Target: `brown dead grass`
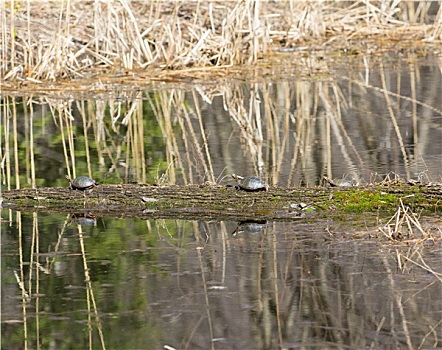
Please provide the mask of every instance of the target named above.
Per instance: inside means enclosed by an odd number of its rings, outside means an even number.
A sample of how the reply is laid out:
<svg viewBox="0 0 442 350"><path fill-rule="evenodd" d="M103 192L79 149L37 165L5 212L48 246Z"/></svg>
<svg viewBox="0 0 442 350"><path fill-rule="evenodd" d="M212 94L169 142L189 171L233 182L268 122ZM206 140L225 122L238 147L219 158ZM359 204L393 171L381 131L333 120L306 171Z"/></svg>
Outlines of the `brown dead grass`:
<svg viewBox="0 0 442 350"><path fill-rule="evenodd" d="M160 72L187 72L191 69L205 70L211 68L221 69L239 65L254 65L263 60L272 57L278 52L300 52L307 54L313 50L331 48L351 52L375 53L384 46L397 49L411 42L423 44L440 43L442 36L442 12L434 2L392 2L387 6L385 2L353 2L241 1L152 1L148 2L122 0L113 2L72 0L64 1L10 1L1 4L1 63L2 81L26 80L31 82L54 81L65 78L83 78L105 73L118 77L129 72L156 72L152 78Z"/></svg>

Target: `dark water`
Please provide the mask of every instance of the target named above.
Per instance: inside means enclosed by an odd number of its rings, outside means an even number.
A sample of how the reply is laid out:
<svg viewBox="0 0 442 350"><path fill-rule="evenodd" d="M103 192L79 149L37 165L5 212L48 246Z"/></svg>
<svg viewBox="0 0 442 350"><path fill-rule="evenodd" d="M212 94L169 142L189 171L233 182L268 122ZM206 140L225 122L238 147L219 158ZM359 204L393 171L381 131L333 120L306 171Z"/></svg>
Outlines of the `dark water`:
<svg viewBox="0 0 442 350"><path fill-rule="evenodd" d="M442 299L440 242L433 244L391 244L381 237L375 228L364 227L362 218L355 217L353 224L344 224L338 219L304 219L290 223L239 224L235 222L188 222L176 220L141 221L96 218L79 225L69 217L59 215L10 213L3 209L1 226L2 252L2 349L23 349L25 344L31 349L101 349L201 349L314 349L379 349L440 348ZM424 227L434 227L435 222L423 221Z"/></svg>

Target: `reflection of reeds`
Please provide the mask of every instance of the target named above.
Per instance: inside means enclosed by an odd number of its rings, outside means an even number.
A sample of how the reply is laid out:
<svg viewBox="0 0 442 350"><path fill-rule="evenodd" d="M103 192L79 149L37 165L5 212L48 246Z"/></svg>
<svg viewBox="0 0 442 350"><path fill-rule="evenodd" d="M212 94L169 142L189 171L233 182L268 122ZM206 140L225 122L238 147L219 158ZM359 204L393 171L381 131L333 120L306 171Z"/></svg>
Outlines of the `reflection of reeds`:
<svg viewBox="0 0 442 350"><path fill-rule="evenodd" d="M8 189L29 183L34 187L47 176L38 169L43 166L35 160L46 150L39 148L39 139L51 139L60 150L61 168L71 176L82 175L112 177L112 182L154 182L162 184L215 182L218 175L224 170L263 177L272 184L284 185L317 184L325 172L330 179L338 164L341 177L348 173L359 173L369 177L373 171L394 171L407 178L412 176L410 163L414 166L413 173L423 171L417 161L426 162L425 155L439 126L433 120L433 114L442 115L442 111L437 107L436 92L421 94L418 83L422 68L417 65L409 70L408 78L398 75L396 88L389 87L387 82L395 77L382 69L380 73L367 66L367 79L352 74L323 81L304 81L290 80L242 83L230 82L216 86L194 84L185 91L178 88L164 89L152 92L131 92L124 90L116 96L113 92L94 98L79 99L74 103L69 100L49 97L36 97L19 98L6 95L2 97L2 135L0 152L2 180ZM307 64L313 71L320 69L327 70L322 60L310 57ZM403 90L400 79L411 83L411 98ZM402 116L401 106L412 103L412 114ZM412 135L413 148L407 145L406 133ZM437 84L440 78L436 76L429 84ZM97 83L96 89L104 89L103 85ZM40 118L45 126L39 129ZM399 157L393 158L397 148Z"/></svg>
<svg viewBox="0 0 442 350"><path fill-rule="evenodd" d="M341 93L338 86L334 84L330 87L333 91L333 97L329 95L327 87L327 85L319 84L319 95L325 108L328 121L327 125L330 125L336 138L336 142L340 149L341 153L345 160L349 170L355 171L359 168L354 163L345 145L347 145L354 154L359 166L363 166L363 162L357 150L347 132L342 122L342 108L348 109L346 102ZM330 150L332 147L331 142L327 146ZM328 169L328 175L331 176L331 169ZM330 136L326 137L330 142Z"/></svg>
<svg viewBox="0 0 442 350"><path fill-rule="evenodd" d="M87 342L87 327L99 326L95 318L94 299L98 287L100 303L105 309L98 313L105 316L104 334L109 335L121 329L121 324L115 321L131 313L132 333L140 331L139 345L148 338L157 349L163 339L169 344L179 344L178 348L207 347L212 342L216 348L225 339L243 347L277 348L282 345L295 344L300 348L319 347L324 348L338 344L351 349L370 348L388 348L392 344L412 344L412 348L438 346L440 318L433 304L440 296L439 281L419 268L412 270L408 265L398 271L395 267L395 248L389 251L387 245L360 238L356 240L328 237L324 240L323 227L302 222L272 224L260 233L242 233L234 237L227 234L225 227L234 223L215 222L197 223L162 221L157 224L151 221L159 234L139 235L138 231L111 239L112 247L118 247L118 242L124 242L122 252L112 257L113 276L90 275L102 259L106 259L112 252L102 239L86 238L81 230L76 230L70 241L80 242L82 269L74 262L63 274L66 287L81 280L86 289L77 291L84 296L81 303L57 284L47 282L40 291L46 312L41 312L42 332L65 321L46 319L50 315L73 317L72 311L77 310L84 321L83 333L65 337L71 342L84 333ZM116 343L134 347L133 336L108 338L114 348ZM146 323L150 330L164 330L167 337L159 339L147 336L145 330ZM50 256L62 261L72 256L71 252L52 250ZM411 246L402 253L413 260L419 262L418 252ZM118 227L121 220L109 222L107 226L127 233L127 223ZM35 332L34 323L28 302L28 332ZM72 306L54 315L55 308L60 305L60 299ZM126 305L128 296L140 296L142 302ZM437 249L431 252L433 266L438 268ZM34 262L38 259L37 237L34 238ZM91 347L101 347L97 334ZM159 245L149 245L147 235ZM88 304L88 320L84 312L87 297ZM152 250L159 251L157 255L147 256ZM90 282L94 293L87 294ZM103 255L96 255L99 248L103 249ZM32 293L38 295L37 287Z"/></svg>
<svg viewBox="0 0 442 350"><path fill-rule="evenodd" d="M29 103L29 109L27 108L28 104L28 99L25 97L23 103L24 107L25 119L26 137L29 137L29 142L26 142L26 173L28 178L30 178L31 187L36 188L35 163L34 137L34 110L32 100Z"/></svg>
<svg viewBox="0 0 442 350"><path fill-rule="evenodd" d="M5 97L3 101L3 105L2 118L3 116L2 124L4 133L1 140L5 147L0 147L1 156L4 160L4 164L2 160L1 172L2 178L2 185L6 182L6 189L9 190L11 189L10 180L11 182L11 173L10 162L11 158L10 153L10 144L9 140L10 136L10 130L9 115L10 111L9 104L9 97Z"/></svg>
<svg viewBox="0 0 442 350"><path fill-rule="evenodd" d="M132 168L133 172L132 176L139 182L146 183L146 161L144 149L145 148L143 114L143 107L142 100L136 99L131 102L129 110L122 123L127 126L127 138L126 163L128 166L126 167L125 180L129 181L129 169ZM102 119L106 118L103 114Z"/></svg>
<svg viewBox="0 0 442 350"><path fill-rule="evenodd" d="M211 309L210 305L208 292L207 283L204 270L204 266L202 257L201 253L202 247L197 247L196 250L198 254L198 260L200 265L202 282L204 293L205 304L206 312L208 323L210 339L212 340L210 348L215 349L214 343L213 341L214 337L213 326L213 321L211 315L210 309Z"/></svg>
<svg viewBox="0 0 442 350"><path fill-rule="evenodd" d="M82 258L83 262L85 282L86 282L87 292L86 298L87 302L88 314L89 345L93 349L92 343L93 344L92 332L93 330L92 325L91 314L91 302L93 309L93 314L95 315L95 319L99 336L101 348L106 349L105 345L101 321L99 316L98 311L91 280L86 256L86 252L84 244L84 240L81 225L77 225Z"/></svg>
<svg viewBox="0 0 442 350"><path fill-rule="evenodd" d="M167 175L168 183L176 183L176 167L183 169L182 168L182 164L175 134L173 130L172 112L173 110L173 101L177 100L181 103L177 105L182 105L184 103L182 94L178 93L177 95L173 94L169 95L166 91L160 92L154 95L154 100L147 94L147 99L161 129L165 142L166 161L168 165L167 170ZM164 184L164 177L162 175L158 180L159 184Z"/></svg>
<svg viewBox="0 0 442 350"><path fill-rule="evenodd" d="M39 256L40 252L39 227L38 215L35 211L33 214L33 224L31 249L32 255L31 253L30 266L32 267L34 264L34 256L36 260L35 263L35 296L36 294L35 303L35 321L36 335L36 339L40 339L40 293L40 267ZM33 269L31 268L29 274L29 291L32 291ZM38 344L37 348L41 347Z"/></svg>
<svg viewBox="0 0 442 350"><path fill-rule="evenodd" d="M36 349L40 349L42 342L44 338L40 333L42 325L47 326L46 311L40 309L41 288L40 283L40 271L48 275L54 272L53 266L60 257L56 254L60 252L60 247L63 234L68 224L67 220L59 236L53 252L54 257L44 265L40 251L41 246L38 215L35 211L32 215L32 233L30 240L29 252L24 251L24 243L28 238L23 236L23 225L21 212L16 212L16 222L18 233L18 246L19 272L13 271L21 294L21 301L23 326L23 349L29 349L35 340ZM95 317L96 327L98 331L102 349L105 349L104 336L102 330L102 325L98 313L98 309L94 295L87 262L83 236L81 226L78 227L79 240L83 259L84 273L84 279L86 283L86 299L88 310L89 343L91 348L93 347L92 332L93 330L92 313ZM35 313L31 312L31 306L35 307ZM28 269L26 280L25 265ZM31 335L30 330L36 333ZM24 257L29 256L29 261ZM44 290L48 289L46 284ZM43 324L41 318L44 317Z"/></svg>
<svg viewBox="0 0 442 350"><path fill-rule="evenodd" d="M16 100L13 96L11 100L12 108L12 128L13 140L14 162L14 166L15 184L15 188L18 189L20 188L19 173L19 159L18 144L17 123L17 105Z"/></svg>
<svg viewBox="0 0 442 350"><path fill-rule="evenodd" d="M23 248L23 244L22 217L20 212L17 212L16 219L18 230L18 236L19 244L18 249L19 253L19 257L20 275L18 275L15 271L15 275L21 291L21 301L23 321L23 329L24 349L28 349L28 342L27 305L30 299L30 293L27 292L24 281L24 276L25 276L23 268L24 264L24 259L23 255L24 253Z"/></svg>
<svg viewBox="0 0 442 350"><path fill-rule="evenodd" d="M312 237L310 232L304 232L301 226L291 225L286 228L286 233L279 225L277 234L272 234L258 246L258 238L249 237L243 244L253 251L258 250L260 254L246 262L253 274L248 270L242 276L248 280L248 288L241 288L239 292L251 302L255 302L255 306L251 315L257 314L252 329L260 328L259 334L264 338L268 327L273 326L273 344L295 342L301 347L311 345L311 341L338 343L354 348L360 348L371 344L371 348L379 348L391 341L405 342L410 348L415 348L425 334L437 344L438 333L430 328L439 325L437 312L431 315L422 315L421 320L426 326L411 326L410 320L415 318L420 311L416 295L430 289L438 295L436 282L422 283L422 287L416 286L416 293L409 293L409 285L400 282L404 280L396 277L398 273L389 266L392 260L388 252L368 253L365 249L371 250L372 246L362 247L361 241L344 243L344 247L338 247L343 243L340 239L336 244L324 244L323 238ZM385 278L388 282L388 289L379 297L379 288L385 288ZM427 281L425 273L415 274ZM281 329L282 337L278 336L276 329ZM345 258L350 247L353 253ZM432 263L437 265L437 258L433 257ZM237 285L242 286L240 276ZM364 338L363 334L370 334L369 338ZM266 318L266 314L272 314L271 318ZM414 274L409 278L417 279ZM371 267L366 268L367 261ZM266 298L272 299L269 303Z"/></svg>
<svg viewBox="0 0 442 350"><path fill-rule="evenodd" d="M75 153L74 138L72 126L72 118L68 117L71 115L70 110L71 107L70 104L67 106L63 105L59 105L57 109L57 113L59 118L59 124L62 137L62 142L65 159L66 164L68 171L68 176L71 176L71 178L76 178L76 160ZM64 134L66 129L66 135ZM71 173L70 169L72 169L72 173ZM68 148L66 145L67 142Z"/></svg>
<svg viewBox="0 0 442 350"><path fill-rule="evenodd" d="M425 249L425 242L420 241L408 250L408 252L404 253L396 249L397 260L398 264L398 268L403 272L407 272L411 271L410 265L418 267L430 273L440 282L442 282L442 273L438 272L426 262L422 253L422 250Z"/></svg>
<svg viewBox="0 0 442 350"><path fill-rule="evenodd" d="M196 95L195 90L193 90L192 93L196 114L198 122L200 128L199 133L201 136L203 142L202 143L204 147L205 155L206 155L205 160L203 163L208 179L211 183L215 182L215 176L213 172L212 162L208 146L206 132L204 129L203 122L200 110L198 99Z"/></svg>
<svg viewBox="0 0 442 350"><path fill-rule="evenodd" d="M387 108L392 122L402 155L404 164L405 172L406 170L407 179L410 177L409 163L404 144L402 136L397 122L397 118L393 110L391 101L387 92L387 87L385 78L385 74L383 65L381 64L380 70L382 83L382 90L384 91L384 95Z"/></svg>
<svg viewBox="0 0 442 350"><path fill-rule="evenodd" d="M273 264L272 269L273 267L273 289L275 302L277 327L278 331L279 347L283 348L282 320L281 309L281 305L279 300L280 294L278 283L279 278L278 274L279 268L278 268L277 245L277 236L275 233L275 223L273 223L272 238Z"/></svg>
<svg viewBox="0 0 442 350"><path fill-rule="evenodd" d="M390 287L388 292L392 294L394 299L394 303L392 300L392 304L395 304L397 309L399 312L399 317L401 322L403 333L405 337L407 346L411 350L415 348L412 343L410 332L408 326L409 320L408 320L404 310L404 304L402 298L402 292L398 290L395 281L393 277L393 272L390 267L388 261L387 257L383 257L382 260L384 264L387 274L388 281Z"/></svg>

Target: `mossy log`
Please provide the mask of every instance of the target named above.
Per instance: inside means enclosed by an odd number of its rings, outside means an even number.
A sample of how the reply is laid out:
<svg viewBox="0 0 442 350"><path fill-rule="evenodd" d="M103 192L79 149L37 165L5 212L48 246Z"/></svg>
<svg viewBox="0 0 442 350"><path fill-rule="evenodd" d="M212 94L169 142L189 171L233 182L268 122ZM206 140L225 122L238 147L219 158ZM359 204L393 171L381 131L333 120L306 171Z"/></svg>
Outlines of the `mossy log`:
<svg viewBox="0 0 442 350"><path fill-rule="evenodd" d="M231 187L198 185L178 186L158 186L137 184L115 185L99 185L89 193L59 187L31 189L27 188L2 192L3 208L24 211L56 212L67 214L90 213L95 216L112 217L116 218L135 217L143 219L171 218L178 219L223 220L271 220L288 221L306 216L308 211L320 212L334 210L349 212L393 212L400 204L400 200L414 209L422 208L428 213L442 213L442 184L419 184L411 185L404 182L342 188L318 187L271 187L268 191L258 192L244 192ZM306 211L295 207L300 203L305 203L310 210Z"/></svg>

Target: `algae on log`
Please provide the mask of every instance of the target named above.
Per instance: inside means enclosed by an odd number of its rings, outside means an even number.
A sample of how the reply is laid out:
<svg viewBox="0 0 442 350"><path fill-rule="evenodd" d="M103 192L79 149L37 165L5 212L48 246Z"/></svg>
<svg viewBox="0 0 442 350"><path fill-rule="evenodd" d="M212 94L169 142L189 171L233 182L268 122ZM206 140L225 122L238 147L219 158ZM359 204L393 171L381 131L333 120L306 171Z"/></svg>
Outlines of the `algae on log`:
<svg viewBox="0 0 442 350"><path fill-rule="evenodd" d="M96 216L123 218L128 217L135 217L143 219L170 218L178 219L223 220L274 220L287 221L299 218L306 213L293 208L299 203L304 203L319 210L328 210L335 209L354 212L385 211L395 211L400 200L414 208L420 208L433 213L442 211L442 185L410 185L402 183L398 185L391 184L340 188L316 187L292 187L288 188L272 187L266 192L246 192L236 190L232 187L196 185L180 186L170 186L134 185L99 185L90 193L58 187L2 191L3 208L24 211L34 211L68 213L91 213Z"/></svg>

